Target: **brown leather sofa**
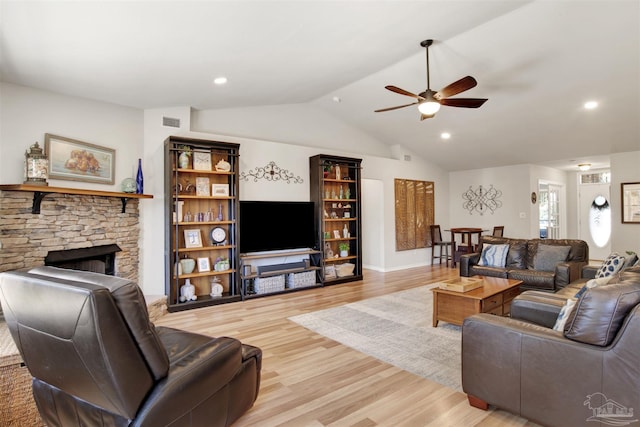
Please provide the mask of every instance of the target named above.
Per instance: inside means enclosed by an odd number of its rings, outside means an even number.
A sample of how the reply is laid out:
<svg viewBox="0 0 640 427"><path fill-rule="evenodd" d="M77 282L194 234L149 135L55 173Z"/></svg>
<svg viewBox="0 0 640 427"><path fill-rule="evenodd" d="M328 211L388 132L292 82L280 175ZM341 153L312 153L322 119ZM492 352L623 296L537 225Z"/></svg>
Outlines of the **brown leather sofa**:
<svg viewBox="0 0 640 427"><path fill-rule="evenodd" d="M625 270L605 285L585 290L578 300L563 329L558 331L552 329L567 296L573 296L587 280L582 280L565 289L559 294L527 291L512 301L511 318L479 314L464 320L462 336L462 386L472 405L482 408L492 405L546 426L611 425L635 425L639 417L633 413L640 408L640 288L640 267L632 267ZM536 307L541 310L540 316L535 313Z"/></svg>
<svg viewBox="0 0 640 427"><path fill-rule="evenodd" d="M8 327L24 361L32 376L33 394L42 419L48 426L229 426L250 408L257 397L260 384L261 350L232 338L215 338L166 327L156 327L150 322L142 292L136 284L113 276L47 267L40 267L27 271L0 273L0 298Z"/></svg>
<svg viewBox="0 0 640 427"><path fill-rule="evenodd" d="M483 236L478 247L478 253L466 254L460 257L460 275L466 277L477 275L522 280L521 289L533 289L554 292L566 286L580 277L580 271L589 261L589 249L586 241L570 239L516 239L503 237ZM559 246L570 246L569 252L565 260L557 263L550 271L544 271L536 268L540 245ZM484 266L478 265L483 247L487 244L509 244L505 267Z"/></svg>

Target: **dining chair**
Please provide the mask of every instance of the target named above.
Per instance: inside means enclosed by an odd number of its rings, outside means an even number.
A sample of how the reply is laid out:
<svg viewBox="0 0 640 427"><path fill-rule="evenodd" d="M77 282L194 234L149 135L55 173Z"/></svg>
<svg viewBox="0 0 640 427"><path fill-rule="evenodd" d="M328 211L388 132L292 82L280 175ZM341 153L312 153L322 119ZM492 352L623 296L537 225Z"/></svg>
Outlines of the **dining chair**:
<svg viewBox="0 0 640 427"><path fill-rule="evenodd" d="M439 259L439 264L441 264L444 257L446 265L448 268L449 261L452 260L453 250L449 250L450 247L453 248L452 241L443 241L442 238L440 225L429 225L432 238L431 256L432 260L432 265L436 258ZM437 246L439 249L439 253L436 257L435 253L435 249Z"/></svg>
<svg viewBox="0 0 640 427"><path fill-rule="evenodd" d="M493 234L491 234L495 237L503 237L504 230L504 226L494 226L493 229Z"/></svg>

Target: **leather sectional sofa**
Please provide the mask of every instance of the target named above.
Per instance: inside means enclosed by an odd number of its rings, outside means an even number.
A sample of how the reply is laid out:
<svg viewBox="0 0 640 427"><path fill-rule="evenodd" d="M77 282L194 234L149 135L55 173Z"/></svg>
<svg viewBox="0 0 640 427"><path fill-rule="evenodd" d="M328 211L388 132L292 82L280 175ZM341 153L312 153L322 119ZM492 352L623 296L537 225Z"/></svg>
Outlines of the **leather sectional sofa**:
<svg viewBox="0 0 640 427"><path fill-rule="evenodd" d="M554 292L566 286L579 278L582 267L588 264L589 256L589 249L586 241L569 239L516 239L503 237L483 236L477 253L462 255L460 259L460 275L466 277L477 275L522 280L521 290L531 289ZM487 266L479 265L483 248L486 244L497 245L509 245L505 266ZM550 247L570 247L565 259L551 264L551 268L537 269L536 266L549 265L543 261L542 249L546 249Z"/></svg>
<svg viewBox="0 0 640 427"><path fill-rule="evenodd" d="M546 426L611 425L635 425L638 421L637 413L640 405L640 266L625 269L606 284L584 290L568 315L564 328L554 324L568 298L573 298L595 271L591 266L584 269L585 278L574 282L557 293L526 291L512 301L510 318L481 314L464 319L462 336L462 385L471 405L485 409L492 405Z"/></svg>

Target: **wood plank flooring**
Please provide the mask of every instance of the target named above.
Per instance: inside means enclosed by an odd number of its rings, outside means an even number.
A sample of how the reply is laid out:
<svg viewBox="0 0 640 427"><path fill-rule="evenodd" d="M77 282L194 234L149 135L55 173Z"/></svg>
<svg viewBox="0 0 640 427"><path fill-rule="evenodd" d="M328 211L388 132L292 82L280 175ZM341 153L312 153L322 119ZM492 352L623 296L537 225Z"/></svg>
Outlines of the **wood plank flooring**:
<svg viewBox="0 0 640 427"><path fill-rule="evenodd" d="M351 426L358 427L381 426L478 426L485 427L537 425L500 410L481 411L468 405L466 395L372 358L310 331L288 320L291 316L319 310L415 287L458 276L458 270L437 265L384 273L366 270L362 281L253 299L247 301L167 314L154 323L214 336L231 336L261 348L263 352L262 380L259 396L252 409L233 426L310 426ZM429 319L433 313L424 313Z"/></svg>

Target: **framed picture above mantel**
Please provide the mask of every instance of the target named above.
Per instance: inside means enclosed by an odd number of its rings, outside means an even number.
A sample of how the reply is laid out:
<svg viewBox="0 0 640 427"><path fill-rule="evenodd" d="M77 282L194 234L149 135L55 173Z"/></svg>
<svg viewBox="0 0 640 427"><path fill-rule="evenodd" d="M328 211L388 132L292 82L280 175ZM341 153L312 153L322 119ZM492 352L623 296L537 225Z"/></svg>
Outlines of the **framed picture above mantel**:
<svg viewBox="0 0 640 427"><path fill-rule="evenodd" d="M49 178L54 179L89 182L111 185L115 183L115 150L69 138L46 133L45 138L45 151L49 159Z"/></svg>

